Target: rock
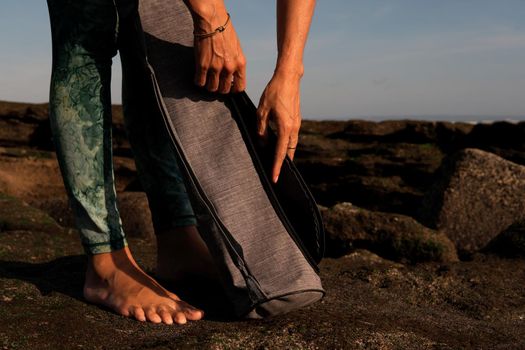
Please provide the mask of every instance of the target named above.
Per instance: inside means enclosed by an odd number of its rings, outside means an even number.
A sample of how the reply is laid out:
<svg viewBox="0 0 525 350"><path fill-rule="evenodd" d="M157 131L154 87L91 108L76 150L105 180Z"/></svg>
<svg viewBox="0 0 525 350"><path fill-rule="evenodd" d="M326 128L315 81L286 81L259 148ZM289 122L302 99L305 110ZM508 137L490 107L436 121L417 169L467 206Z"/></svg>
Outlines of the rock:
<svg viewBox="0 0 525 350"><path fill-rule="evenodd" d="M454 245L444 234L432 230L422 225L413 219L403 215L380 212L375 212L360 208L346 202L338 204L330 208L320 206L327 235L327 256L340 256L346 254L354 248L364 248L376 253L385 258L398 261L405 261L413 263L425 261L438 261L445 262L458 260Z"/></svg>
<svg viewBox="0 0 525 350"><path fill-rule="evenodd" d="M297 157L294 161L309 185L315 197L322 203L330 206L340 202L349 201L361 207L371 210L401 213L407 215L413 215L423 197L424 192L434 181L434 172L438 169L445 154L439 148L432 144L386 143L366 144L358 144L340 140L330 140L326 138L319 140L320 136L310 136L306 135L297 152Z"/></svg>
<svg viewBox="0 0 525 350"><path fill-rule="evenodd" d="M23 145L27 146L33 143L33 135L37 129L47 123L47 108L40 105L31 105L31 107L24 106L21 104L9 104L9 106L4 106L4 103L0 103L0 110L4 112L0 116L0 145L5 146L19 146ZM38 138L43 135L38 134ZM46 140L46 146L49 144Z"/></svg>
<svg viewBox="0 0 525 350"><path fill-rule="evenodd" d="M61 196L59 196L46 198L33 204L36 207L45 212L49 215L57 222L63 227L67 227L76 228L73 213L69 205L67 197L65 193Z"/></svg>
<svg viewBox="0 0 525 350"><path fill-rule="evenodd" d="M29 205L14 197L0 193L0 232L5 231L15 231L20 230L44 232L53 232L62 231L63 229L56 221L44 212Z"/></svg>
<svg viewBox="0 0 525 350"><path fill-rule="evenodd" d="M150 211L145 193L141 192L126 192L117 192L117 203L123 226L124 231L127 237L149 239L154 237L154 232L152 224ZM76 228L73 213L69 205L67 197L63 196L54 198L47 198L36 203L40 209L47 213L63 227L67 227Z"/></svg>
<svg viewBox="0 0 525 350"><path fill-rule="evenodd" d="M154 238L154 232L151 219L151 215L146 194L142 192L121 192L117 194L117 202L123 226L124 231L127 237L135 237L149 239Z"/></svg>
<svg viewBox="0 0 525 350"><path fill-rule="evenodd" d="M0 146L15 147L28 147L43 150L53 150L54 147L50 125L48 117L48 104L37 104L17 103L0 101ZM121 106L112 106L112 111L113 115L112 122L113 150L115 155L128 157L132 157L132 153L128 142L124 124L124 120Z"/></svg>
<svg viewBox="0 0 525 350"><path fill-rule="evenodd" d="M525 143L523 142L525 139L525 121L517 123L513 123L506 121L499 121L491 123L480 123L476 124L468 136L468 141L470 144L483 145L489 145L500 148L508 149L525 150Z"/></svg>
<svg viewBox="0 0 525 350"><path fill-rule="evenodd" d="M475 149L465 149L446 159L439 171L439 179L429 190L425 195L420 213L421 221L433 228L443 231L456 245L459 251L463 253L471 253L483 247L517 219L525 217L525 167L516 164L490 153Z"/></svg>
<svg viewBox="0 0 525 350"><path fill-rule="evenodd" d="M477 123L468 136L466 142L469 147L480 149L499 155L501 157L521 165L525 165L525 121L517 123L513 123L506 121L499 121L491 123Z"/></svg>
<svg viewBox="0 0 525 350"><path fill-rule="evenodd" d="M510 258L520 257L525 258L525 220L520 220L511 225L489 243L483 250L485 252L492 252Z"/></svg>
<svg viewBox="0 0 525 350"><path fill-rule="evenodd" d="M483 123L437 122L414 120L394 120L378 122L361 120L329 121L308 120L302 123L299 144L294 160L316 198L324 205L331 206L339 202L349 201L361 207L371 210L400 213L405 215L416 216L424 194L437 179L436 172L444 157L467 147L483 149L519 164L525 165L525 122L515 123L505 122Z"/></svg>
<svg viewBox="0 0 525 350"><path fill-rule="evenodd" d="M378 122L359 120L352 120L341 133L331 133L330 137L349 139L355 142L368 142L372 141L387 142L430 143L442 143L450 144L459 141L472 130L473 126L472 124L456 122L432 121L406 120L390 120Z"/></svg>
<svg viewBox="0 0 525 350"><path fill-rule="evenodd" d="M354 267L361 267L370 269L375 268L381 267L386 268L403 268L405 265L383 258L376 254L372 252L365 249L356 249L350 253L339 258L341 262L347 263Z"/></svg>
<svg viewBox="0 0 525 350"><path fill-rule="evenodd" d="M193 282L185 288L192 296L199 295L192 300L180 296L192 305L203 308L207 314L204 319L178 327L139 322L116 314L94 304L85 302L82 296L87 257L82 253L77 235L63 235L61 240L51 240L52 233L43 235L20 232L20 234L0 235L0 344L7 349L117 348L124 349L354 349L525 349L524 311L525 307L525 291L522 277L525 273L525 260L481 255L474 260L455 263L433 263L399 267L391 266L370 254L355 252L339 259L327 258L320 263L321 278L327 293L323 300L289 314L267 319L250 322L227 318L225 312L217 312L223 305L204 307L209 301L201 295L209 295L209 285L199 288ZM141 240L131 240L130 246L137 261L146 272L153 271L156 263L155 244ZM178 295L183 283L165 287Z"/></svg>

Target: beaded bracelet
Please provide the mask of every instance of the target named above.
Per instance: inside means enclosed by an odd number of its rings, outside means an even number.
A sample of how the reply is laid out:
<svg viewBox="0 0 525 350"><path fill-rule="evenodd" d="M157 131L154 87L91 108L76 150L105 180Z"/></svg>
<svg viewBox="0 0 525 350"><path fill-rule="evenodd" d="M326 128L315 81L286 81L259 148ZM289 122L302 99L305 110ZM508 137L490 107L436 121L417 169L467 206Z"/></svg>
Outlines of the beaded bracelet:
<svg viewBox="0 0 525 350"><path fill-rule="evenodd" d="M193 33L195 37L199 38L203 38L212 36L220 32L223 32L225 29L230 19L230 15L231 14L227 13L227 19L224 25L217 27L214 31L207 33L197 33L194 31Z"/></svg>

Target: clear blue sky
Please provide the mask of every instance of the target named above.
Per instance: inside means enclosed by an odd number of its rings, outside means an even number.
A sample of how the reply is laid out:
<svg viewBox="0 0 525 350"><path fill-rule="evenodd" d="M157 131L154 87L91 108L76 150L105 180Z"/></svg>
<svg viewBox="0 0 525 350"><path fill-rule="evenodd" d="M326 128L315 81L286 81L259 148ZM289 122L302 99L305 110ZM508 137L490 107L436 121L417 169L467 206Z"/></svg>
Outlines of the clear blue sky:
<svg viewBox="0 0 525 350"><path fill-rule="evenodd" d="M475 116L525 117L525 1L521 0L318 0L305 53L305 75L302 81L302 110L304 119L343 119L368 116L388 117L401 116L413 117L455 115L470 119ZM45 0L2 0L0 10L0 100L39 102L47 101L51 58L49 24ZM248 61L248 84L247 91L255 103L271 75L275 61L275 1L226 0ZM120 79L119 64L116 60L114 65L113 100L120 103Z"/></svg>

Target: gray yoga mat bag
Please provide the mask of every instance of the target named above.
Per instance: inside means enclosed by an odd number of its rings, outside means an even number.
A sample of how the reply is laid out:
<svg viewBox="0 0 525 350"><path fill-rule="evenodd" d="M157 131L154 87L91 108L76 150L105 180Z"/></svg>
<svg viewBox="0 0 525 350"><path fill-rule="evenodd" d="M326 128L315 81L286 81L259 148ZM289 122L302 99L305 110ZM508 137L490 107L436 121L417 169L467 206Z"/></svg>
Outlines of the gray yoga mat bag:
<svg viewBox="0 0 525 350"><path fill-rule="evenodd" d="M194 85L193 24L190 13L181 0L142 0L140 7L140 15L145 37L149 68L163 118L181 163L181 169L198 222L199 230L217 265L225 292L232 303L235 315L245 318L260 318L284 313L320 300L325 294L318 272L318 265L324 252L324 234L321 216L313 197L292 161L287 157L282 167L278 183L274 185L269 178L276 136L270 129L270 144L264 147L256 137L256 108L245 93L225 95L210 93Z"/></svg>

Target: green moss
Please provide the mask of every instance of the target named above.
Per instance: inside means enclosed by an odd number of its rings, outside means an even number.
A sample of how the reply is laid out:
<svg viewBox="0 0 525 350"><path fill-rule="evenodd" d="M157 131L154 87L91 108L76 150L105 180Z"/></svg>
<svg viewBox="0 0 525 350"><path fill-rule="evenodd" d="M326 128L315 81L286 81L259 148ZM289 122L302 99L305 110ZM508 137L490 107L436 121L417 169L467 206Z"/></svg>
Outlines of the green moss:
<svg viewBox="0 0 525 350"><path fill-rule="evenodd" d="M24 203L19 199L0 193L0 231L24 230L37 231L54 232L61 229L61 226L57 224L55 220L46 213L36 208L30 206Z"/></svg>
<svg viewBox="0 0 525 350"><path fill-rule="evenodd" d="M410 258L412 262L431 261L440 260L445 251L445 247L440 243L432 240L421 238L423 237L419 237L409 240L403 240L404 251L409 255L405 255Z"/></svg>
<svg viewBox="0 0 525 350"><path fill-rule="evenodd" d="M400 261L405 261L413 263L428 261L438 261L442 260L447 248L439 241L437 235L435 240L430 237L425 237L423 233L421 236L403 237L393 237L387 234L383 234L379 241L380 252L388 258Z"/></svg>
<svg viewBox="0 0 525 350"><path fill-rule="evenodd" d="M425 144L420 144L420 148L423 149L428 150L436 148L436 145L432 143L423 143Z"/></svg>

